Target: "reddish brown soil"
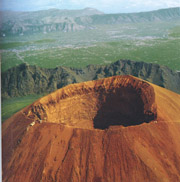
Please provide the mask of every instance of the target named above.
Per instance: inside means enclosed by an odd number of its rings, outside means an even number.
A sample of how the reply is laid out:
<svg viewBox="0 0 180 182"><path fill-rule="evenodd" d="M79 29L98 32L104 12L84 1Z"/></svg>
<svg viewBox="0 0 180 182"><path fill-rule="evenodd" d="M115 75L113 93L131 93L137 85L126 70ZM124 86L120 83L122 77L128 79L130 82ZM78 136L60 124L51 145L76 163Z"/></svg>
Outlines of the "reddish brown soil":
<svg viewBox="0 0 180 182"><path fill-rule="evenodd" d="M142 182L146 181L155 182L180 182L180 95L176 94L172 92L131 76L117 76L110 78L78 84L70 85L36 101L36 102L22 110L9 119L4 122L2 127L3 155L3 182L87 182Z"/></svg>

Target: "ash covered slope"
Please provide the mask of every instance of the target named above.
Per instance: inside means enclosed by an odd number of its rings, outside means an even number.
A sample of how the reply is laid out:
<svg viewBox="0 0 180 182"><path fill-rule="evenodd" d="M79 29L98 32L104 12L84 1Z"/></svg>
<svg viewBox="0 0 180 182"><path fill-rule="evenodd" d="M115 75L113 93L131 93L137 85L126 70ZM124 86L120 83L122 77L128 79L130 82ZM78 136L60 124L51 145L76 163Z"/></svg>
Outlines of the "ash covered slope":
<svg viewBox="0 0 180 182"><path fill-rule="evenodd" d="M40 67L23 64L8 70L2 74L2 97L4 98L21 96L30 94L34 94L49 93L55 90L72 83L77 83L85 81L94 80L101 78L104 78L117 75L132 75L148 81L155 84L173 91L180 94L180 73L175 72L171 70L167 67L149 63L131 61L129 60L121 60L114 63L105 66L97 65L91 65L81 69L70 68L64 67L60 67L53 69L40 68Z"/></svg>
<svg viewBox="0 0 180 182"><path fill-rule="evenodd" d="M40 99L16 114L4 122L2 127L3 145L3 180L7 182L29 182L44 181L48 182L59 181L67 182L72 181L81 181L102 182L115 181L134 182L147 180L155 182L164 181L170 181L179 182L180 178L180 118L180 95L174 93L165 89L131 76L118 76L109 78L77 84L70 85L56 91Z"/></svg>

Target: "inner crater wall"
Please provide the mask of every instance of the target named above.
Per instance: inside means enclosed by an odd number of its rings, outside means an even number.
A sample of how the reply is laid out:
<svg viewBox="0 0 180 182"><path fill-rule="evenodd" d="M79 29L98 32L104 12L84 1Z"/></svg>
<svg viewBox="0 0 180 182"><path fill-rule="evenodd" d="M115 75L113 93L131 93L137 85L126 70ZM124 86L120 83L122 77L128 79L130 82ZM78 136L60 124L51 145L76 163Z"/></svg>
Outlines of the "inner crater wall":
<svg viewBox="0 0 180 182"><path fill-rule="evenodd" d="M39 100L27 108L25 114L29 117L33 118L37 121L66 124L66 125L83 128L92 129L94 128L99 129L105 129L112 125L119 125L126 126L137 125L145 122L149 122L157 119L157 110L155 102L155 97L154 90L152 86L146 82L138 80L134 77L130 76L118 76L96 81L93 81L77 84L67 86Z"/></svg>

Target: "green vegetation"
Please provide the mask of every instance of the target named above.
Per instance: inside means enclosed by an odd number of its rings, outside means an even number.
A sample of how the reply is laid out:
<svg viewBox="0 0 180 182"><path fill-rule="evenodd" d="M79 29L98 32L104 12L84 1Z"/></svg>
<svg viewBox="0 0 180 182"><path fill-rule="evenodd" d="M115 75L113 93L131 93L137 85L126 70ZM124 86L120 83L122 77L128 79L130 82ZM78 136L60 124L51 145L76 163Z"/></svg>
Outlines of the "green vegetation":
<svg viewBox="0 0 180 182"><path fill-rule="evenodd" d="M2 53L1 54L1 59L2 57L1 64L1 71L3 72L12 67L14 67L18 65L23 63L21 58L20 60L19 57L18 57L16 52L4 52Z"/></svg>
<svg viewBox="0 0 180 182"><path fill-rule="evenodd" d="M179 49L180 45L180 41L178 36L180 31L180 21L170 21L168 22L135 23L112 25L96 25L95 29L72 32L64 33L66 32L53 32L45 34L41 33L25 36L13 36L0 38L1 43L0 46L2 50L1 52L2 60L2 72L3 72L10 68L25 62L31 65L37 65L41 67L52 68L59 66L84 67L90 64L104 64L113 62L122 59L128 59L156 63L167 66L174 70L180 70L180 66L179 62L180 56Z"/></svg>
<svg viewBox="0 0 180 182"><path fill-rule="evenodd" d="M2 72L23 63L27 63L31 65L36 65L40 67L50 68L54 68L58 66L63 66L81 68L91 64L108 64L116 61L120 59L125 59L155 63L162 65L165 65L174 70L180 70L180 53L179 49L180 45L180 33L179 8L173 15L174 9L170 9L167 14L163 14L167 11L162 10L154 13L156 16L163 20L155 22L151 17L151 13L147 14L138 14L137 16L131 15L133 21L131 23L109 24L101 24L109 19L118 22L117 16L122 16L120 15L105 15L101 16L95 15L91 17L93 24L88 24L89 20L76 18L76 23L84 24L90 29L68 32L62 31L48 32L40 32L29 34L20 34L2 37L0 37L1 63ZM6 119L19 110L36 100L41 95L35 95L10 99L2 101L2 120ZM45 14L49 17L52 12L53 17L58 13L53 10L49 15L44 10L42 17L44 20ZM143 18L145 16L148 22L139 21L139 23L134 23L138 17ZM123 21L129 20L128 16L123 17ZM59 12L61 14L66 12ZM172 20L168 21L170 17ZM167 17L164 20L163 17ZM54 22L54 17L52 19Z"/></svg>
<svg viewBox="0 0 180 182"><path fill-rule="evenodd" d="M87 47L67 48L58 48L33 50L10 52L2 52L2 72L18 64L25 62L31 65L37 65L41 67L50 68L54 68L58 66L79 67L84 67L90 64L105 64L109 63L114 62L120 59L126 59L156 63L163 65L165 65L174 70L180 70L180 53L179 51L180 43L179 39L171 39L163 38L165 39L135 40L124 40L118 41L97 43L96 45Z"/></svg>
<svg viewBox="0 0 180 182"><path fill-rule="evenodd" d="M41 44L46 43L52 43L56 41L57 40L51 39L44 39L40 40L37 40L33 42L36 43Z"/></svg>
<svg viewBox="0 0 180 182"><path fill-rule="evenodd" d="M43 96L44 95L31 95L27 96L19 97L7 99L2 101L2 122L7 119L20 110L25 107L32 103L39 98Z"/></svg>
<svg viewBox="0 0 180 182"><path fill-rule="evenodd" d="M0 43L0 49L10 49L15 48L21 46L29 45L29 43L23 42L6 42L4 43Z"/></svg>
<svg viewBox="0 0 180 182"><path fill-rule="evenodd" d="M175 38L180 38L180 26L178 26L174 27L174 28L170 30L170 32L169 36L171 36Z"/></svg>
<svg viewBox="0 0 180 182"><path fill-rule="evenodd" d="M5 43L1 42L0 45L0 49L5 49L3 50L10 49L26 46L34 46L32 45L37 44L52 43L56 41L57 40L51 39L43 39L41 40L37 40L30 42L26 41L22 42L18 41L20 42L3 42Z"/></svg>

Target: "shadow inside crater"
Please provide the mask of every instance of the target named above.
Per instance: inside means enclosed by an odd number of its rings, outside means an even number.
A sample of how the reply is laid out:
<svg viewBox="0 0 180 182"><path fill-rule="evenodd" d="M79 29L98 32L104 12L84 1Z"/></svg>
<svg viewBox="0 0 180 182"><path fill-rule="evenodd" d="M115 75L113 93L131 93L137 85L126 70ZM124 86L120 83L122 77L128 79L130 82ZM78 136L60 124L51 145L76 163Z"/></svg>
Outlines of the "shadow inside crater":
<svg viewBox="0 0 180 182"><path fill-rule="evenodd" d="M121 88L116 88L116 89L109 93L102 93L99 97L99 108L97 114L94 118L93 122L94 126L94 128L99 129L105 129L109 128L109 126L117 125L121 125L126 127L128 126L137 125L141 124L145 122L147 123L151 121L156 119L156 114L151 111L145 112L144 107L145 104L140 93L139 92L138 94L136 89L132 87L128 87L128 88L123 87Z"/></svg>

